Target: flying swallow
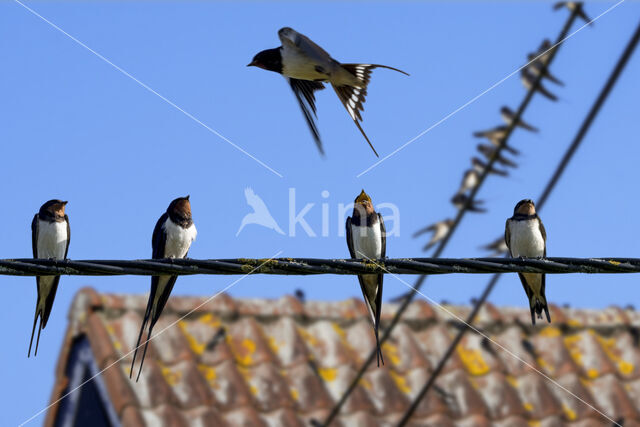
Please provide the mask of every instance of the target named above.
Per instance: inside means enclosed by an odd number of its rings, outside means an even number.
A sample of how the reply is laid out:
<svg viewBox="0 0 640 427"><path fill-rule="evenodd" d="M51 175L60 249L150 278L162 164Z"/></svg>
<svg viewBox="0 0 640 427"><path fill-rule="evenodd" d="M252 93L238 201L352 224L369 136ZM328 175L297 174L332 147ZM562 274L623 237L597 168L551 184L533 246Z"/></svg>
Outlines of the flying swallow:
<svg viewBox="0 0 640 427"><path fill-rule="evenodd" d="M536 80L536 76L532 74L529 70L525 68L521 72L521 79L524 86L527 90L532 90L534 82ZM536 90L548 99L553 101L557 101L558 97L552 93L547 89L543 86L542 82L539 82Z"/></svg>
<svg viewBox="0 0 640 427"><path fill-rule="evenodd" d="M472 163L474 168L479 174L483 174L485 169L487 168L487 163L486 165L483 161L476 157L472 157ZM508 172L500 169L497 169L492 166L489 170L489 173L505 177L508 176Z"/></svg>
<svg viewBox="0 0 640 427"><path fill-rule="evenodd" d="M538 258L546 256L546 231L536 211L533 200L526 199L516 203L513 216L506 221L505 232L505 242L509 250L511 257L519 257ZM532 322L535 326L535 320L534 311L541 320L543 309L550 324L550 317L545 292L545 274L531 273L518 273L520 279L529 300Z"/></svg>
<svg viewBox="0 0 640 427"><path fill-rule="evenodd" d="M527 70L534 76L543 75L543 77L560 86L564 86L564 82L559 79L550 73L550 72L545 66L543 62L537 59L537 55L529 53L527 57L530 62L527 67Z"/></svg>
<svg viewBox="0 0 640 427"><path fill-rule="evenodd" d="M427 232L433 232L431 239L423 248L423 251L427 251L437 243L443 239L448 233L454 221L450 219L447 219L442 221L437 222L417 231L413 235L414 238L418 236Z"/></svg>
<svg viewBox="0 0 640 427"><path fill-rule="evenodd" d="M177 258L185 258L193 241L196 239L197 231L192 219L189 196L177 198L171 202L166 211L157 222L152 235L152 259ZM149 321L149 329L136 381L138 381L153 328L167 302L173 287L177 279L177 276L160 275L151 277L151 289L145 313L133 357L130 374L131 379L136 357L144 329Z"/></svg>
<svg viewBox="0 0 640 427"><path fill-rule="evenodd" d="M370 198L363 189L354 202L353 216L346 219L346 231L347 243L351 257L357 259L378 260L386 257L386 231L382 215L375 212ZM378 361L378 366L384 363L378 337L382 302L383 280L383 274L369 274L365 275L357 275L365 301L372 319L376 341Z"/></svg>
<svg viewBox="0 0 640 427"><path fill-rule="evenodd" d="M462 182L460 187L457 193L464 193L474 188L478 185L479 179L479 175L478 171L474 168L468 170L464 173Z"/></svg>
<svg viewBox="0 0 640 427"><path fill-rule="evenodd" d="M476 149L488 159L490 159L494 154L497 148L487 144L478 144ZM519 167L516 163L500 154L498 154L496 158L496 162L497 162L504 166L515 168Z"/></svg>
<svg viewBox="0 0 640 427"><path fill-rule="evenodd" d="M31 226L32 232L32 243L33 257L37 259L50 259L63 260L67 257L70 238L69 218L65 213L65 207L68 202L54 199L43 204L33 218ZM50 315L59 282L61 276L36 276L37 290L37 301L32 331L28 353L29 358L38 317L40 317L40 325L38 332L34 356L37 355L40 334L41 330L45 328Z"/></svg>
<svg viewBox="0 0 640 427"><path fill-rule="evenodd" d="M577 16L584 20L588 24L593 25L593 23L583 10L583 6L582 2L566 1L556 2L553 6L553 10L558 10L565 7L572 12L576 11Z"/></svg>
<svg viewBox="0 0 640 427"><path fill-rule="evenodd" d="M316 116L315 91L324 89L324 83L330 83L352 119L377 157L376 151L360 124L367 88L373 68L385 68L409 75L403 71L392 67L376 64L369 64L341 63L334 59L323 49L305 36L290 28L286 27L279 30L278 34L282 45L277 48L264 50L258 53L248 65L279 73L286 78L298 101L320 152L324 154L322 143L315 121Z"/></svg>
<svg viewBox="0 0 640 427"><path fill-rule="evenodd" d="M502 118L508 126L511 124L515 117L515 113L507 106L503 106L500 111ZM539 132L538 128L535 127L525 122L521 118L517 120L516 126L519 126L524 129L533 132Z"/></svg>
<svg viewBox="0 0 640 427"><path fill-rule="evenodd" d="M477 131L473 133L473 136L477 138L487 138L494 146L498 147L502 142L506 136L508 127L506 126L497 126L491 129L483 131ZM516 149L509 146L505 144L504 149L510 152L515 155L518 155L520 152Z"/></svg>
<svg viewBox="0 0 640 427"><path fill-rule="evenodd" d="M458 193L451 199L451 203L459 210L463 209L467 202L470 197L464 194ZM482 208L479 206L485 202L482 200L473 200L469 205L467 209L472 212L482 213L486 212L486 208Z"/></svg>
<svg viewBox="0 0 640 427"><path fill-rule="evenodd" d="M502 254L508 252L508 248L503 237L502 236L490 243L481 247L482 249L493 252L488 256L494 256Z"/></svg>

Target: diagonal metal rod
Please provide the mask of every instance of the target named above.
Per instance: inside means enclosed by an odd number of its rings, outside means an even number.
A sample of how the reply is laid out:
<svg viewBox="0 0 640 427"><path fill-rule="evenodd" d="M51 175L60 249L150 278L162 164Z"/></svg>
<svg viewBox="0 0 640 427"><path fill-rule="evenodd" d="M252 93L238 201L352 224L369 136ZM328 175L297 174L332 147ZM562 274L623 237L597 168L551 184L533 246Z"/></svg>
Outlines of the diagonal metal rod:
<svg viewBox="0 0 640 427"><path fill-rule="evenodd" d="M476 185L471 191L464 206L459 210L448 232L439 244L433 255L436 259L443 252L451 237L456 230L463 217L473 203L478 192L497 159L506 145L511 135L540 85L546 70L552 62L561 44L565 40L570 29L577 16L578 7L569 16L554 44L548 51L548 60L543 62L543 66L540 73L536 77L530 89L526 94L505 132L505 135L489 160ZM355 390L361 378L375 358L376 354L375 348L363 363L353 379L322 425L326 427L333 421L351 393ZM380 341L381 345L386 341L404 313L426 280L427 275L421 275L416 281L410 294L405 297L401 305L382 335Z"/></svg>
<svg viewBox="0 0 640 427"><path fill-rule="evenodd" d="M477 274L500 273L534 273L557 274L579 273L596 274L627 273L640 273L640 258L579 258L552 257L537 259L503 258L412 258L372 260L297 258L251 259L200 260L196 259L110 260L62 260L34 259L0 260L0 275L27 276L62 275L87 276L107 276L130 275L148 276L169 275L243 275L250 271L254 274L283 275L313 275L324 274L347 275L372 274Z"/></svg>
<svg viewBox="0 0 640 427"><path fill-rule="evenodd" d="M537 205L538 211L544 206L550 195L576 151L615 84L640 40L640 24L639 24L602 90L590 110L577 133L539 199ZM502 274L498 273L493 276L482 295L469 315L464 326L460 330L441 359L428 380L418 393L398 424L398 426L405 426L417 408L420 402L435 383L436 379L451 356L474 320L480 308L486 300Z"/></svg>

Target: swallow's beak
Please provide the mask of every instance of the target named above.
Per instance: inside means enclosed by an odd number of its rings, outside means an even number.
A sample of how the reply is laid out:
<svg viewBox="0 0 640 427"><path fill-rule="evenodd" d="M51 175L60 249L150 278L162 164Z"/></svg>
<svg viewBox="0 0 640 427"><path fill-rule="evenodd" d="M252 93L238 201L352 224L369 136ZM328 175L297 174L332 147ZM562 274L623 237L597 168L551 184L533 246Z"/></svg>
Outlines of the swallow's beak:
<svg viewBox="0 0 640 427"><path fill-rule="evenodd" d="M253 66L257 66L257 64L255 60L252 60L248 65L247 63L247 67Z"/></svg>
<svg viewBox="0 0 640 427"><path fill-rule="evenodd" d="M188 195L184 198L187 200L189 200L190 196L191 195Z"/></svg>
<svg viewBox="0 0 640 427"><path fill-rule="evenodd" d="M69 203L67 202L69 201L63 201L61 204L64 206Z"/></svg>

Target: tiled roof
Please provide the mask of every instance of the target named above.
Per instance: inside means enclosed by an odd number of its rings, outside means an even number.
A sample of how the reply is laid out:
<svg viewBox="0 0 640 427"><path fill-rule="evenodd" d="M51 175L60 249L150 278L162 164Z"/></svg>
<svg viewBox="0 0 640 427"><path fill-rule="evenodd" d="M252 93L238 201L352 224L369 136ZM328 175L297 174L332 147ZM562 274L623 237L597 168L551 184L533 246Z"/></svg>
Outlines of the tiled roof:
<svg viewBox="0 0 640 427"><path fill-rule="evenodd" d="M289 295L276 300L240 300L221 294L151 341L139 383L129 379L130 355L101 374L111 402L123 425L198 426L300 426L324 419L375 344L364 302L354 299L338 302L303 302ZM616 421L623 418L625 426L637 425L640 420L640 312L614 307L599 311L551 307L552 324L531 327L528 308L497 308L488 303L481 311L475 326L528 364L523 363L477 333L469 332L414 415L414 425L437 426L588 426L611 425L594 410L529 368L528 363ZM440 358L460 325L447 314L423 301L413 302L383 350L386 365L378 369L373 363L343 408L337 425L395 425ZM99 370L107 367L132 349L138 335L147 296L99 294L87 287L77 294L69 313L70 322L56 371L57 380L51 401L58 399L69 382L64 373L75 338L86 335ZM207 299L172 296L154 331L155 335ZM399 306L388 302L383 308L383 323L391 318ZM448 309L464 319L471 308L447 305ZM52 426L58 406L54 405L49 411L45 425Z"/></svg>

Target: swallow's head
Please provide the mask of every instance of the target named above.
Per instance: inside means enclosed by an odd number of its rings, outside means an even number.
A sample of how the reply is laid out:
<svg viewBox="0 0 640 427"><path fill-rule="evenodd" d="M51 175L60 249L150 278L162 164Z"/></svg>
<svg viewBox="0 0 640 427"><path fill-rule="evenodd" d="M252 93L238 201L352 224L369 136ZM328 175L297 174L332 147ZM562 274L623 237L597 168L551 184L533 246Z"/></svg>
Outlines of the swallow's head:
<svg viewBox="0 0 640 427"><path fill-rule="evenodd" d="M185 197L180 197L173 200L168 207L167 212L172 219L178 219L183 221L191 219L191 208L189 198L189 194Z"/></svg>
<svg viewBox="0 0 640 427"><path fill-rule="evenodd" d="M68 201L62 201L58 199L52 199L43 204L40 209L39 213L57 218L64 218L65 214L65 207Z"/></svg>
<svg viewBox="0 0 640 427"><path fill-rule="evenodd" d="M363 210L366 214L370 214L374 213L374 210L370 196L363 190L359 194L354 201L354 212L357 211L362 212Z"/></svg>
<svg viewBox="0 0 640 427"><path fill-rule="evenodd" d="M523 199L517 203L514 209L514 215L517 214L530 216L531 215L535 215L536 211L534 202L530 199Z"/></svg>
<svg viewBox="0 0 640 427"><path fill-rule="evenodd" d="M255 55L252 60L247 66L253 66L267 70L282 73L282 58L280 48L270 49L264 50Z"/></svg>

